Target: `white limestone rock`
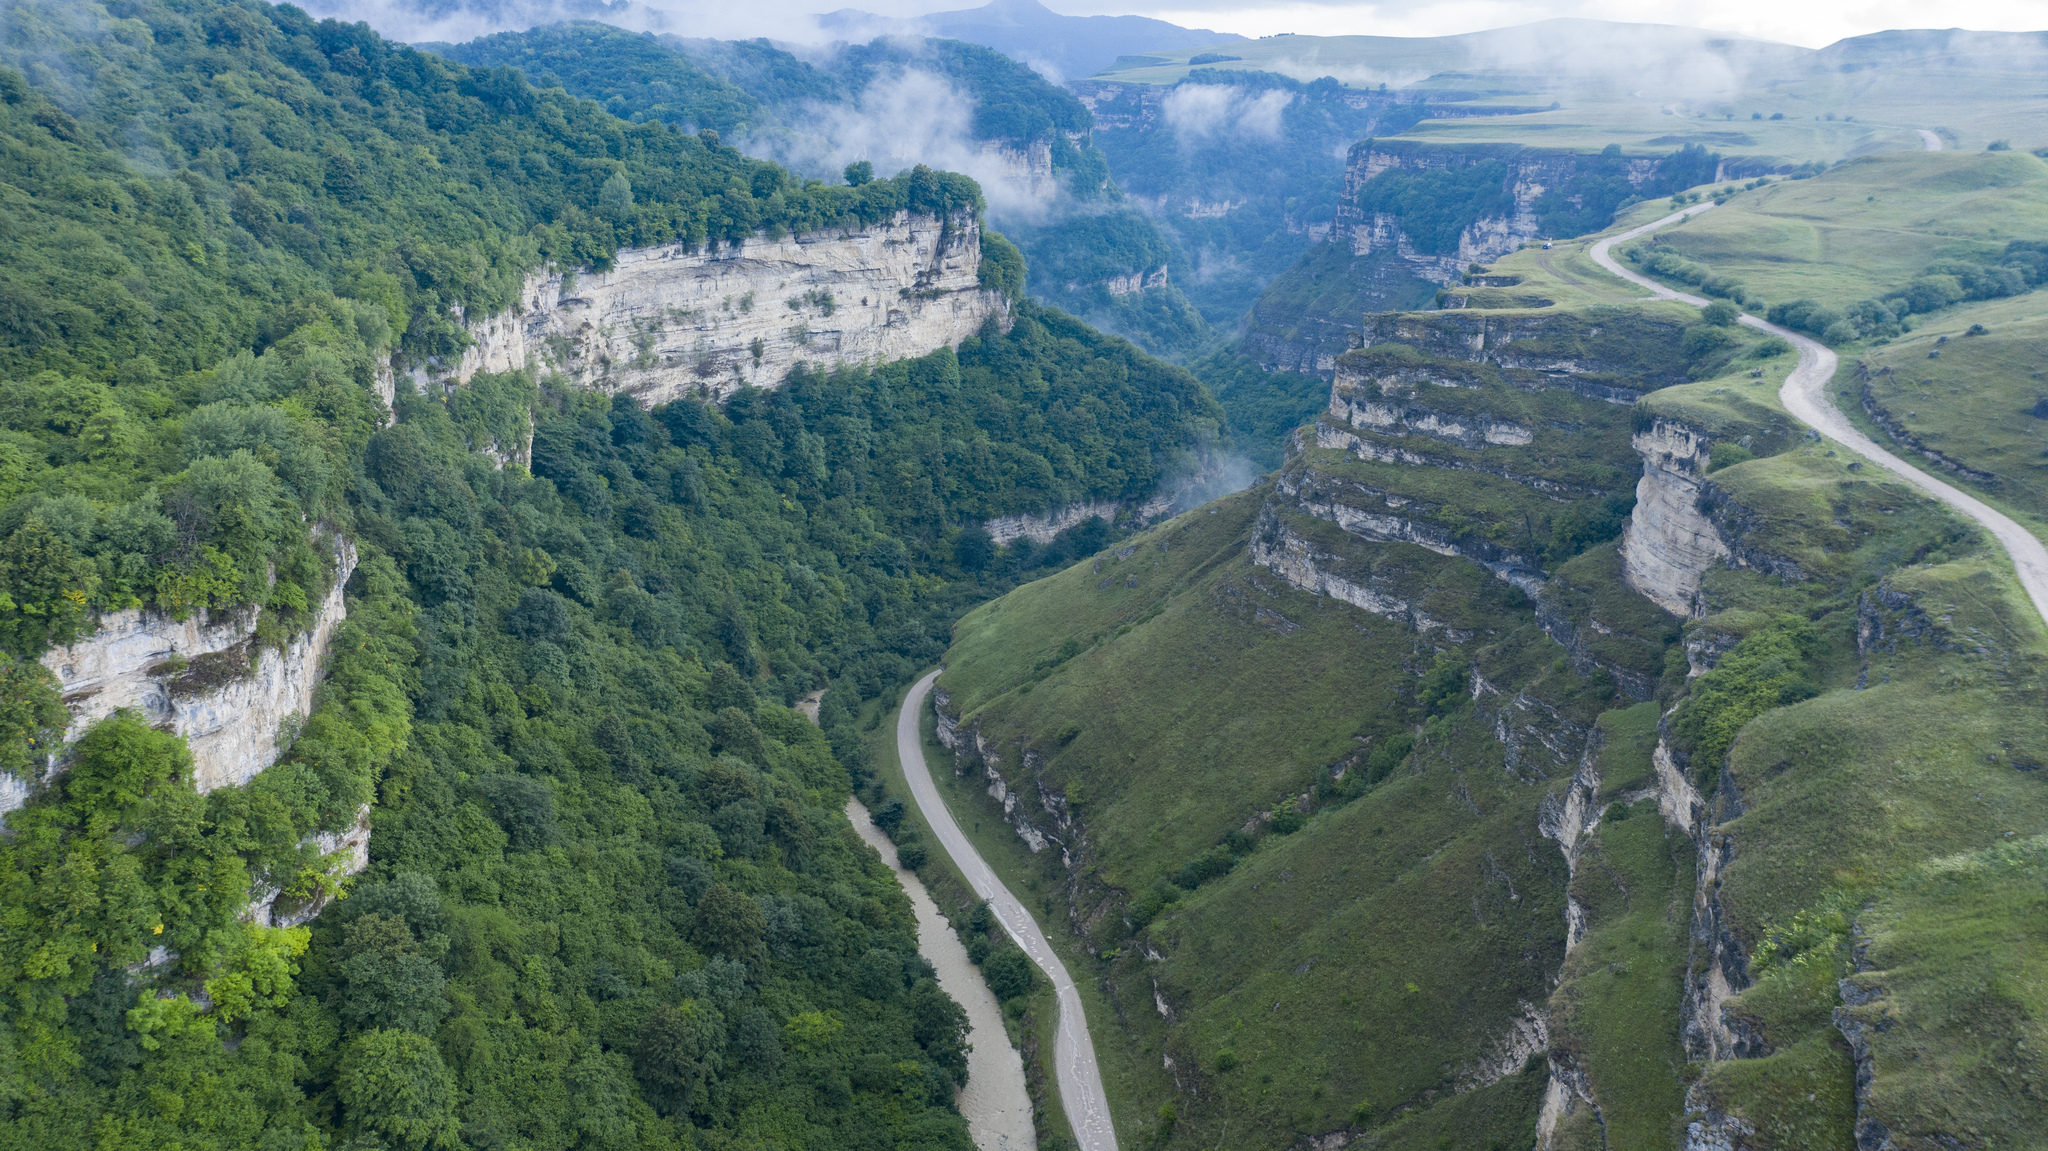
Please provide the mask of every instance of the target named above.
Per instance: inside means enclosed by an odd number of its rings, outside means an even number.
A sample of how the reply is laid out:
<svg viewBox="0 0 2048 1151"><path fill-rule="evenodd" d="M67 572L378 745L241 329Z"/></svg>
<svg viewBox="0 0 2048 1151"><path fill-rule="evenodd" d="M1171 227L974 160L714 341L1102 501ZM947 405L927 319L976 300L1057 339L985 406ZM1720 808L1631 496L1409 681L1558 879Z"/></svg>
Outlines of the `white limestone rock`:
<svg viewBox="0 0 2048 1151"><path fill-rule="evenodd" d="M1698 505L1710 445L1702 434L1684 425L1659 418L1631 441L1644 460L1644 471L1637 488L1637 501L1622 540L1623 578L1628 585L1672 613L1682 616L1694 615L1703 573L1729 556L1729 548L1711 519Z"/></svg>
<svg viewBox="0 0 2048 1151"><path fill-rule="evenodd" d="M415 372L419 383L463 384L476 374L535 367L560 373L584 387L633 396L647 407L691 394L719 399L746 385L777 387L797 362L823 367L880 363L923 355L973 336L991 316L1007 323L1007 300L979 286L980 224L965 211L944 219L904 212L884 224L772 239L760 235L713 253L675 245L620 251L610 271L531 274L514 309L468 324L474 342L456 361Z"/></svg>
<svg viewBox="0 0 2048 1151"><path fill-rule="evenodd" d="M333 538L338 566L333 586L315 612L313 626L279 651L250 654L258 614L251 608L218 623L195 617L182 621L136 609L102 615L94 635L46 653L41 661L56 677L71 718L64 738L73 740L120 708L135 709L150 722L185 737L194 759L194 783L200 792L244 783L275 761L280 752L278 737L290 718L308 715L333 629L346 616L342 586L356 567L357 551L345 538ZM227 669L239 669L239 661L254 661L247 675L234 674L217 686L188 694L173 690L180 678L205 659ZM0 812L26 803L33 783L0 776Z"/></svg>

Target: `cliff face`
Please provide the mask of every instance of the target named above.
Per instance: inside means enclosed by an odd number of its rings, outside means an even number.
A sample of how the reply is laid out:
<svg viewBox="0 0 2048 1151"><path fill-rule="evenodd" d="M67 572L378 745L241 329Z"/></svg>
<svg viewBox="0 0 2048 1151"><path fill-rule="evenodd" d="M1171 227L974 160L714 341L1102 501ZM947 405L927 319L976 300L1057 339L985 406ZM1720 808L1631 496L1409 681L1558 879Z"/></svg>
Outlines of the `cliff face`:
<svg viewBox="0 0 2048 1151"><path fill-rule="evenodd" d="M1632 440L1644 460L1643 475L1637 487L1637 501L1622 543L1623 575L1630 587L1677 615L1692 616L1703 576L1709 567L1730 555L1718 529L1700 504L1709 444L1698 431L1660 418Z"/></svg>
<svg viewBox="0 0 2048 1151"><path fill-rule="evenodd" d="M1302 591L1326 595L1430 634L1445 625L1414 596L1398 593L1363 560L1356 544L1405 544L1471 562L1520 591L1539 625L1582 675L1604 674L1629 699L1651 698L1663 664L1660 626L1653 620L1615 618L1588 590L1620 575L1614 544L1582 559L1556 560L1585 547L1586 526L1601 522L1604 536L1619 528L1627 493L1646 484L1642 443L1632 442L1633 404L1646 391L1682 380L1678 325L1598 309L1505 315L1466 311L1367 316L1358 348L1335 359L1328 407L1314 425L1298 433L1250 542L1251 560Z"/></svg>
<svg viewBox="0 0 2048 1151"><path fill-rule="evenodd" d="M1439 287L1458 283L1472 263L1489 263L1542 236L1538 205L1551 212L1560 209L1554 191L1573 212L1588 211L1587 202L1608 203L1614 176L1645 190L1658 178L1659 159L1606 157L1509 145L1434 145L1405 140L1364 141L1351 146L1333 218L1326 215L1329 240L1268 286L1253 308L1243 348L1267 369L1328 373L1368 312L1368 323L1423 306ZM1440 185L1401 196L1408 214L1368 206L1360 200L1381 177L1403 176L1440 181ZM1444 243L1444 229L1456 224L1454 242ZM1304 230L1326 225L1313 219L1299 225Z"/></svg>
<svg viewBox="0 0 2048 1151"><path fill-rule="evenodd" d="M687 395L722 397L745 385L776 387L798 361L829 367L908 358L960 343L990 319L1008 315L1002 296L979 287L980 227L970 213L944 219L901 213L889 223L854 232L837 231L776 239L757 236L712 254L677 246L621 251L610 271L570 275L537 273L527 278L518 307L470 325L475 342L455 363L421 375L461 384L477 373L536 367L561 373L584 387L629 394L649 406Z"/></svg>
<svg viewBox="0 0 2048 1151"><path fill-rule="evenodd" d="M1441 284L1452 284L1473 263L1488 263L1541 236L1535 208L1537 200L1550 190L1567 188L1588 159L1584 155L1512 146L1487 145L1440 147L1405 141L1365 141L1353 146L1347 165L1343 193L1336 212L1333 238L1355 253L1394 252L1420 277ZM1498 210L1481 214L1460 231L1455 251L1432 251L1419 246L1400 215L1361 208L1358 199L1368 183L1387 172L1432 173L1498 161L1505 170ZM1622 173L1636 187L1653 178L1659 161L1650 157L1622 160Z"/></svg>
<svg viewBox="0 0 2048 1151"><path fill-rule="evenodd" d="M1039 138L1028 140L1004 139L983 141L979 150L984 162L995 167L1012 190L1034 199L1049 196L1057 190L1053 167L1051 138Z"/></svg>
<svg viewBox="0 0 2048 1151"><path fill-rule="evenodd" d="M251 608L221 622L183 621L134 609L104 615L94 635L45 654L41 662L55 674L72 719L65 737L69 741L117 710L128 708L185 738L193 756L195 785L200 792L245 783L277 759L280 735L292 718L308 715L334 627L346 616L342 586L356 567L356 550L347 540L333 540L338 566L332 588L315 610L312 626L280 651L258 651L253 640L258 613ZM0 775L0 812L23 805L31 783Z"/></svg>

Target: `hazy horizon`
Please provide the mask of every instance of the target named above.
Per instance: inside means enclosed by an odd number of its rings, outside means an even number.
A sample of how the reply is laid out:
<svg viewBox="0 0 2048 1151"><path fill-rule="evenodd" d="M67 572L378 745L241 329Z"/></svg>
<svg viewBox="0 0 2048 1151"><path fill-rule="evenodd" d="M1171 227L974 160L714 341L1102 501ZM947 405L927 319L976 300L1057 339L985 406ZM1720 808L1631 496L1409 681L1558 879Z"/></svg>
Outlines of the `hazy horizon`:
<svg viewBox="0 0 2048 1151"><path fill-rule="evenodd" d="M1357 35L1424 38L1509 29L1553 19L1570 18L1683 27L1810 48L1881 31L1930 28L1923 5L1881 0L1850 10L1826 10L1745 0L1683 5L1670 0L1443 0L1413 4L1244 3L1240 0L1166 0L1158 4L1096 4L1056 0L1044 7L1067 16L1137 16L1251 38L1287 33L1318 36ZM765 37L794 43L825 43L846 35L821 29L815 18L835 9L828 0L778 0L744 7L668 0L604 3L599 0L490 0L424 5L406 0L312 0L304 5L317 14L364 20L383 33L405 41L464 40L497 31L516 30L569 19L595 19L627 28L726 39ZM2048 29L2048 0L1966 0L1943 7L1940 28L2016 32ZM960 0L859 0L836 8L865 11L890 21L913 21L926 16L982 7ZM439 16L422 14L421 6L439 10Z"/></svg>

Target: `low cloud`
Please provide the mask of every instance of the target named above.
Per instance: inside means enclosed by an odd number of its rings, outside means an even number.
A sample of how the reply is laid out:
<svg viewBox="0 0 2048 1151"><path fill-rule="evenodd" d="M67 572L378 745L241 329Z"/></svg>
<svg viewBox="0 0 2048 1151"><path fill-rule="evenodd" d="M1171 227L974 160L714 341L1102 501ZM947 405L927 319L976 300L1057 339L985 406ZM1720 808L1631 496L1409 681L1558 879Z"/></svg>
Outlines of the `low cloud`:
<svg viewBox="0 0 2048 1151"><path fill-rule="evenodd" d="M1276 139L1280 134L1281 114L1294 98L1292 93L1278 90L1255 94L1233 86L1202 84L1185 84L1176 87L1162 100L1161 111L1167 123L1182 137L1203 138L1231 134L1258 139Z"/></svg>
<svg viewBox="0 0 2048 1151"><path fill-rule="evenodd" d="M917 164L968 174L979 182L994 214L1035 224L1044 220L1062 198L1048 170L1034 169L1029 155L975 139L971 131L976 103L943 76L912 68L898 75L877 79L850 104L808 104L801 113L788 116L789 125L757 133L737 142L746 152L821 179L836 179L846 165L860 159L872 162L878 175L889 175Z"/></svg>

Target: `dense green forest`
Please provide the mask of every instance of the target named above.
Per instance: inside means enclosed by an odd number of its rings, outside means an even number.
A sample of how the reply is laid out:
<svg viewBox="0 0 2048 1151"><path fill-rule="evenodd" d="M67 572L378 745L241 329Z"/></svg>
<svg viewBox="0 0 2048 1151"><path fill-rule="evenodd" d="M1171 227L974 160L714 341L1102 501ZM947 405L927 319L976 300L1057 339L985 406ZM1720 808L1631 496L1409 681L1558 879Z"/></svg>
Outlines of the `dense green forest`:
<svg viewBox="0 0 2048 1151"><path fill-rule="evenodd" d="M857 106L875 85L918 71L943 78L973 106L967 132L972 144L997 143L1023 152L1038 144L1048 150L1053 174L1042 209L997 216L995 221L1029 256L1031 295L1130 338L1155 354L1184 358L1214 342L1207 322L1173 283L1135 295L1110 293L1106 281L1171 266L1179 278L1194 270L1149 214L1127 201L1111 177L1108 158L1092 142L1093 116L1074 95L1018 62L985 47L941 39L879 38L868 44L841 44L822 56L802 58L768 40L723 41L637 34L594 22L573 22L477 39L461 45L428 45L434 52L474 67L515 67L544 87L561 87L634 121L741 132L743 147L813 167L803 135L814 130L819 106Z"/></svg>
<svg viewBox="0 0 2048 1151"><path fill-rule="evenodd" d="M1018 301L1012 325L908 363L793 376L782 389L656 409L513 372L423 397L400 375L392 412L372 389L380 365L446 358L468 341L459 317L502 309L536 266L598 266L631 243L723 244L752 232L980 206L971 180L923 170L856 188L823 186L656 120L637 125L503 68L473 70L289 8L222 0L129 0L111 5L15 4L0 55L0 708L9 722L0 767L26 778L55 750L68 767L8 817L0 860L0 1146L361 1147L968 1146L951 1094L964 1072L961 1015L917 956L908 902L838 812L866 768L852 713L936 657L961 610L1074 553L1069 539L997 552L978 519L1070 500L1140 497L1220 437L1221 414L1195 379L1061 314ZM334 533L360 549L318 704L279 762L244 786L196 792L184 742L124 712L61 747L65 710L36 658L108 610L139 605L175 615L260 610L257 659L301 631L335 579ZM349 881L309 837L353 822L371 804L370 870ZM272 928L240 918L259 890L286 912L347 892L305 926ZM480 450L516 439L531 414L531 471ZM817 727L787 706L824 688Z"/></svg>

